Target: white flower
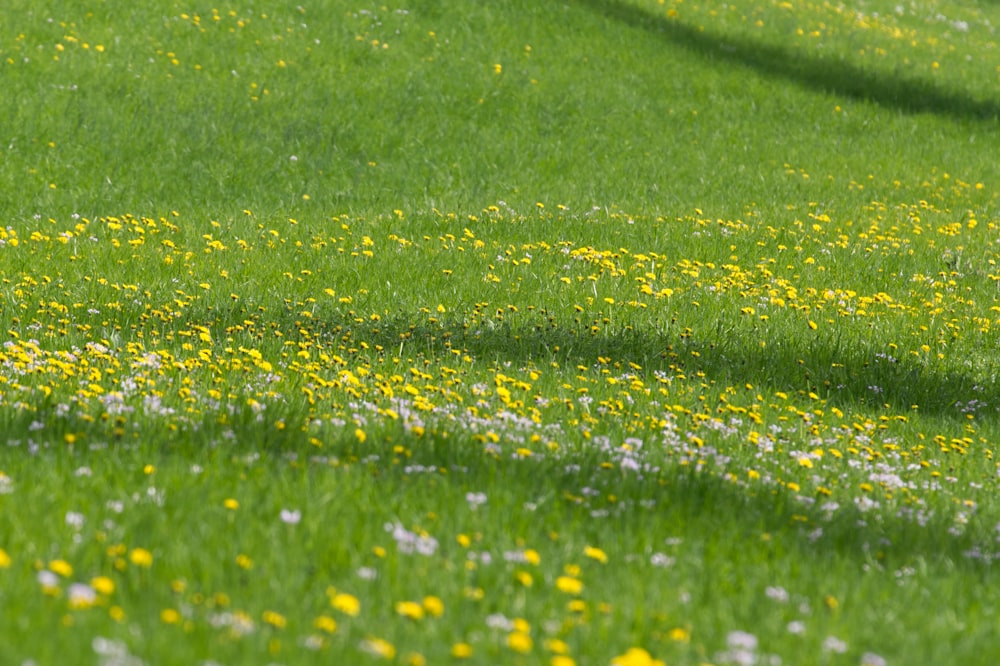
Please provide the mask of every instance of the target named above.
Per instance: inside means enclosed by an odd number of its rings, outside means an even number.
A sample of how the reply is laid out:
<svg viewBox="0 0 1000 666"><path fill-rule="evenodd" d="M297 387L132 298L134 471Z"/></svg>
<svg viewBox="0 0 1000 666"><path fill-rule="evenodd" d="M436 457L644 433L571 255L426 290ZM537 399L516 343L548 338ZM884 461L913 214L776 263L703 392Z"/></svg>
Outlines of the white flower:
<svg viewBox="0 0 1000 666"><path fill-rule="evenodd" d="M869 652L867 652L862 655L860 662L861 666L887 666L887 660L877 654Z"/></svg>
<svg viewBox="0 0 1000 666"><path fill-rule="evenodd" d="M94 604L97 598L97 592L90 586L83 583L74 583L69 586L67 593L68 599L71 606L81 606L88 607Z"/></svg>
<svg viewBox="0 0 1000 666"><path fill-rule="evenodd" d="M758 640L756 636L747 632L741 631L733 631L728 634L727 639L727 646L731 649L737 649L751 651L757 650Z"/></svg>
<svg viewBox="0 0 1000 666"><path fill-rule="evenodd" d="M834 652L840 654L846 652L847 648L846 642L834 636L828 636L823 643L823 650L829 652Z"/></svg>
<svg viewBox="0 0 1000 666"><path fill-rule="evenodd" d="M281 509L280 518L282 522L291 525L295 525L299 523L302 515L300 510Z"/></svg>

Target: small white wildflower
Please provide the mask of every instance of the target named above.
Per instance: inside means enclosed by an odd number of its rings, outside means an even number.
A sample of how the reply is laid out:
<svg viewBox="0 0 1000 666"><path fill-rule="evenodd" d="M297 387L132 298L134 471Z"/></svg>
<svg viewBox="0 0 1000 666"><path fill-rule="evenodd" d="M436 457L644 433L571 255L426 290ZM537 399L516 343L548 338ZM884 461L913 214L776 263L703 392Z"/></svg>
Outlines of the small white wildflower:
<svg viewBox="0 0 1000 666"><path fill-rule="evenodd" d="M281 509L280 514L280 518L282 522L291 525L295 525L300 522L302 515L300 510Z"/></svg>
<svg viewBox="0 0 1000 666"><path fill-rule="evenodd" d="M758 641L756 636L747 632L741 631L732 631L727 636L727 646L731 649L736 649L752 651L757 649Z"/></svg>
<svg viewBox="0 0 1000 666"><path fill-rule="evenodd" d="M67 525L76 529L81 529L85 521L85 517L82 513L71 511L65 513L65 522Z"/></svg>
<svg viewBox="0 0 1000 666"><path fill-rule="evenodd" d="M824 651L841 654L847 651L847 644L842 640L833 636L828 636L824 641L822 646Z"/></svg>
<svg viewBox="0 0 1000 666"><path fill-rule="evenodd" d="M860 666L887 666L887 662L886 659L877 654L870 652L866 652L861 656Z"/></svg>
<svg viewBox="0 0 1000 666"><path fill-rule="evenodd" d="M465 498L471 510L475 510L481 505L487 503L487 494L480 492L467 492Z"/></svg>

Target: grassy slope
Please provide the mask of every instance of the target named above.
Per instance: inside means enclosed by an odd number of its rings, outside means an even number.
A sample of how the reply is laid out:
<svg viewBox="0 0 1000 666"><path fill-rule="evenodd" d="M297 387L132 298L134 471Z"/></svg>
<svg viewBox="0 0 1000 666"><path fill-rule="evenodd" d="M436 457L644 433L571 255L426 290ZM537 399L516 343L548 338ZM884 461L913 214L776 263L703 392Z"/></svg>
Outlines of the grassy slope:
<svg viewBox="0 0 1000 666"><path fill-rule="evenodd" d="M734 387L745 406L762 390L769 424L784 424L779 391L804 410L842 408L848 425L908 414L890 433L909 446L939 433L973 436L973 456L927 458L980 491L938 491L917 476L938 517L927 529L893 515L893 501L862 531L852 513L831 522L769 485L756 489L670 471L641 480L604 469L575 426L562 422L571 457L495 461L445 441L432 447L388 425L362 445L332 426L319 431L329 453L350 462L346 470L286 463L285 452L311 452L304 436L273 427L309 408L293 400L262 428L250 419L223 427L206 422L171 436L157 419L137 419L116 453L43 451L44 470L23 458L27 440L83 432L88 443L111 438L107 424L75 422L32 436L39 412L9 410L3 415L22 444L3 453L25 512L1 543L24 571L63 556L88 575L118 570L104 540L156 550L155 571L125 564L113 602L126 608L128 622L110 624L106 614L77 614L69 631L61 601L39 603L38 584L28 573L5 591L7 606L28 631L59 636L48 645L11 643L7 657L52 662L65 645L88 646L93 634L119 637L148 660L247 659L264 654L279 631L230 641L207 621L223 604L196 599L222 592L260 624L263 610L276 609L291 619L283 656L290 664L315 658L298 643L317 614L330 612L325 587L350 588L366 605L361 621L342 619L334 650L350 651L373 632L440 663L453 642L485 636L476 657L516 660L482 622L490 612L529 617L535 634L564 636L580 663L603 663L635 643L648 646L672 664L717 660L730 630L748 628L787 663L851 660L872 649L901 663L941 663L994 651L990 570L962 553L987 541L1000 512L990 497L995 469L984 454L997 431L989 411L968 425L953 403L995 390L994 332L978 332L970 320L993 304L996 125L994 7L939 4L864 28L822 6L735 3L719 16L703 8L589 0L582 2L426 3L361 12L336 2L212 12L169 3L150 9L105 3L90 12L25 2L0 29L4 82L0 213L25 239L35 226L52 235L88 217L97 249L41 242L4 257L4 327L58 349L98 337L117 348L154 329L178 356L192 325L206 325L222 344L256 347L277 363L285 344L270 334L303 329L302 308L316 311L304 337L335 353L345 331L386 353L354 354L349 363L387 373L453 363L445 332L469 358L468 381L560 363L534 390L552 398L601 381L599 356L621 373L628 362L675 376L672 399L693 409ZM768 323L739 313L760 303L768 278L759 264L800 288L887 292L914 309L904 324L887 308L862 321L775 308ZM646 311L606 305L635 299L637 272L626 254L621 275L593 263L566 271L561 253L536 246L560 241L612 251L659 253L684 301L651 301ZM458 534L472 534L478 550L539 549L543 563L530 590L514 582L510 566L467 570ZM397 554L381 524L396 517L441 538L441 557L427 562ZM432 593L447 600L447 623L399 623L391 603ZM582 620L551 587L565 564L583 564L588 611ZM95 219L125 213L170 219L140 245ZM643 403L636 418L603 417L597 431L619 441L661 409ZM163 607L189 607L193 619L183 642L155 619ZM967 535L942 539L963 497L980 503ZM710 445L733 446L734 471L765 465L752 451L696 429ZM377 242L369 262L308 244L318 236L360 253L366 234ZM78 305L72 320L93 326L63 338L55 301ZM466 228L485 244L481 251L458 252L442 235ZM932 231L972 213L982 224L955 239ZM205 254L206 232L233 246L247 238L255 251ZM196 295L160 325L144 305L166 311L179 290ZM945 37L933 11L969 21L968 32ZM405 462L468 472L426 477L400 471ZM730 261L752 272L718 299ZM78 544L62 520L69 509L88 516ZM712 262L701 282L680 273L681 260ZM579 555L592 542L612 555L607 570ZM143 299L122 298L98 279L141 286ZM847 656L822 652L827 634L849 639ZM238 398L265 393L237 378L222 384ZM287 505L306 509L295 529L274 518ZM836 500L851 503L858 480L846 472ZM943 360L919 356L920 344L949 343ZM310 301L330 285L354 302ZM936 290L949 294L941 316L926 311ZM943 278L941 286L900 283L917 273ZM777 464L770 473L806 484L809 477ZM473 511L464 495L484 488L490 501ZM353 573L362 565L378 568L378 580L361 583ZM764 597L773 584L792 593L788 605ZM509 250L534 262L517 266L495 259ZM879 363L892 343L901 348L901 364ZM827 530L821 541L797 525L804 519ZM232 563L247 550L256 564L249 574ZM810 446L805 431L787 435L789 448ZM809 626L802 639L784 630L796 618ZM748 222L729 237L716 219ZM167 490L163 503L141 499L150 487ZM655 552L677 559L671 568L649 564ZM391 232L416 242L394 253ZM942 319L959 318L961 335L952 337ZM926 219L924 236L913 233L913 212ZM691 631L690 643L668 637L676 627ZM527 306L548 310L558 328L532 312ZM160 387L176 397L180 374ZM232 495L242 502L238 513L221 506ZM350 400L332 391L332 413ZM124 500L128 509L119 516L106 503ZM192 374L206 391L214 374ZM289 372L290 395L305 381ZM619 394L591 385L599 399ZM481 586L483 601L462 600ZM591 519L606 509L615 522ZM588 218L592 206L615 208ZM822 326L806 338L810 318Z"/></svg>

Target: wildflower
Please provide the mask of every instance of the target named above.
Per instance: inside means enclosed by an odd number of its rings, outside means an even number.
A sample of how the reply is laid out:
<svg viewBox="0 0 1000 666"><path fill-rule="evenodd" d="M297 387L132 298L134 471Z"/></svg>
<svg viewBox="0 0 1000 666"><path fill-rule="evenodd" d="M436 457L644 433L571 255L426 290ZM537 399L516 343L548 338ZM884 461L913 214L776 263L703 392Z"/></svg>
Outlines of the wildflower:
<svg viewBox="0 0 1000 666"><path fill-rule="evenodd" d="M568 594L579 594L583 588L583 583L579 579L567 576L559 576L556 581L556 587L561 591Z"/></svg>
<svg viewBox="0 0 1000 666"><path fill-rule="evenodd" d="M576 664L575 660L568 656L564 655L557 655L552 657L550 661L550 666L575 666Z"/></svg>
<svg viewBox="0 0 1000 666"><path fill-rule="evenodd" d="M628 649L625 653L612 659L611 666L665 666L663 662L654 658L643 648L633 647Z"/></svg>
<svg viewBox="0 0 1000 666"><path fill-rule="evenodd" d="M280 512L280 518L282 522L291 525L295 525L299 523L302 515L300 510L296 510L282 509Z"/></svg>
<svg viewBox="0 0 1000 666"><path fill-rule="evenodd" d="M0 548L0 569L5 569L10 567L12 562L10 557L6 551Z"/></svg>
<svg viewBox="0 0 1000 666"><path fill-rule="evenodd" d="M82 609L91 607L97 602L97 593L91 586L83 583L72 583L67 590L67 595L70 607L76 609Z"/></svg>
<svg viewBox="0 0 1000 666"><path fill-rule="evenodd" d="M393 659L396 654L396 648L390 643L383 639L372 637L363 641L360 646L362 650L375 656L387 659Z"/></svg>
<svg viewBox="0 0 1000 666"><path fill-rule="evenodd" d="M419 620L423 619L425 612L424 608L416 602L410 601L403 601L395 603L395 609L398 614L413 620Z"/></svg>
<svg viewBox="0 0 1000 666"><path fill-rule="evenodd" d="M115 584L110 578L103 576L98 576L90 580L90 585L96 592L105 596L111 595L115 589Z"/></svg>
<svg viewBox="0 0 1000 666"><path fill-rule="evenodd" d="M262 613L262 620L273 627L279 629L284 629L287 624L287 619L279 613L269 610Z"/></svg>
<svg viewBox="0 0 1000 666"><path fill-rule="evenodd" d="M604 551L596 547L586 546L584 550L584 555L589 558L596 560L602 563L607 563L608 557Z"/></svg>
<svg viewBox="0 0 1000 666"><path fill-rule="evenodd" d="M167 624L176 624L181 620L181 616L179 612L172 608L168 608L161 611L160 616L161 621Z"/></svg>
<svg viewBox="0 0 1000 666"><path fill-rule="evenodd" d="M455 658L462 659L470 657L473 653L472 646L464 642L459 642L451 646L451 656Z"/></svg>
<svg viewBox="0 0 1000 666"><path fill-rule="evenodd" d="M129 560L136 566L147 568L151 566L153 561L153 556L151 552L143 548L139 547L131 550L129 554Z"/></svg>
<svg viewBox="0 0 1000 666"><path fill-rule="evenodd" d="M428 595L422 601L422 605L425 611L432 616L439 617L444 614L444 603L438 596Z"/></svg>
<svg viewBox="0 0 1000 666"><path fill-rule="evenodd" d="M65 561L57 559L50 562L49 565L49 569L53 572L65 578L71 576L73 572L73 569L71 565Z"/></svg>
<svg viewBox="0 0 1000 666"><path fill-rule="evenodd" d="M834 636L828 636L824 641L822 646L824 651L829 652L833 652L839 654L846 652L847 648L846 642Z"/></svg>
<svg viewBox="0 0 1000 666"><path fill-rule="evenodd" d="M879 655L871 652L866 652L861 656L860 666L887 666L887 661Z"/></svg>
<svg viewBox="0 0 1000 666"><path fill-rule="evenodd" d="M335 619L325 615L321 615L314 620L314 627L319 630L328 633L334 633L337 628L337 623Z"/></svg>
<svg viewBox="0 0 1000 666"><path fill-rule="evenodd" d="M59 588L59 577L51 571L47 570L42 570L37 573L36 578L37 582L42 586L44 593L52 595L58 594Z"/></svg>
<svg viewBox="0 0 1000 666"><path fill-rule="evenodd" d="M529 653L533 647L533 642L529 634L518 631L514 631L507 636L507 646L514 651L524 654Z"/></svg>
<svg viewBox="0 0 1000 666"><path fill-rule="evenodd" d="M691 634L689 630L681 627L675 627L668 632L668 636L671 640L679 642L689 642Z"/></svg>
<svg viewBox="0 0 1000 666"><path fill-rule="evenodd" d="M804 622L796 620L788 623L786 630L790 633L794 635L800 635L806 632L806 628Z"/></svg>
<svg viewBox="0 0 1000 666"><path fill-rule="evenodd" d="M233 511L237 510L239 507L239 503L236 499L228 498L224 500L223 504L226 509Z"/></svg>
<svg viewBox="0 0 1000 666"><path fill-rule="evenodd" d="M739 650L755 651L758 644L758 640L755 635L742 631L732 631L727 636L727 645L730 649Z"/></svg>
<svg viewBox="0 0 1000 666"><path fill-rule="evenodd" d="M337 610L349 616L355 617L360 614L360 601L352 595L345 593L336 593L331 599L331 605Z"/></svg>

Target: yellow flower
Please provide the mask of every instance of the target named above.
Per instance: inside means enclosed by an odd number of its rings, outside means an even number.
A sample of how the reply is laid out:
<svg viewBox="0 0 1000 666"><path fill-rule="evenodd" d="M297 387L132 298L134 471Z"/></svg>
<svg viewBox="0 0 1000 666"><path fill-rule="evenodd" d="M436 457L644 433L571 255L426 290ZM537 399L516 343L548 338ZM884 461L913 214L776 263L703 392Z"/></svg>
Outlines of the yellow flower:
<svg viewBox="0 0 1000 666"><path fill-rule="evenodd" d="M568 656L564 655L556 655L551 658L550 662L550 666L576 666L576 663L574 659Z"/></svg>
<svg viewBox="0 0 1000 666"><path fill-rule="evenodd" d="M236 499L230 498L224 499L224 508L235 511L240 507L239 503Z"/></svg>
<svg viewBox="0 0 1000 666"><path fill-rule="evenodd" d="M668 635L670 639L675 641L682 642L688 642L690 639L690 631L684 628L678 627L671 629Z"/></svg>
<svg viewBox="0 0 1000 666"><path fill-rule="evenodd" d="M569 650L569 646L563 641L559 639L547 639L544 643L544 647L551 652L558 654L566 654Z"/></svg>
<svg viewBox="0 0 1000 666"><path fill-rule="evenodd" d="M150 567L153 561L153 556L151 552L141 547L132 549L129 554L129 559L134 565L147 568Z"/></svg>
<svg viewBox="0 0 1000 666"><path fill-rule="evenodd" d="M602 563L606 563L608 560L606 553L602 550L596 547L586 546L584 550L584 555L589 558L596 560Z"/></svg>
<svg viewBox="0 0 1000 666"><path fill-rule="evenodd" d="M416 602L410 601L402 601L395 604L395 609L398 614L413 620L422 620L425 614L424 608Z"/></svg>
<svg viewBox="0 0 1000 666"><path fill-rule="evenodd" d="M266 623L278 629L284 629L287 624L287 619L282 615L273 611L264 611L262 615L262 620Z"/></svg>
<svg viewBox="0 0 1000 666"><path fill-rule="evenodd" d="M470 657L473 653L472 647L468 643L460 642L454 644L451 649L451 656L455 658L462 659Z"/></svg>
<svg viewBox="0 0 1000 666"><path fill-rule="evenodd" d="M167 624L176 624L181 620L181 616L179 612L172 608L168 608L161 611L160 616L161 621Z"/></svg>
<svg viewBox="0 0 1000 666"><path fill-rule="evenodd" d="M436 617L443 616L445 608L443 602L438 596L429 595L424 597L422 604L425 611L430 615Z"/></svg>
<svg viewBox="0 0 1000 666"><path fill-rule="evenodd" d="M50 561L48 568L53 572L63 577L68 577L72 575L73 569L71 565L65 561L60 559Z"/></svg>
<svg viewBox="0 0 1000 666"><path fill-rule="evenodd" d="M530 636L526 633L515 631L507 636L507 644L509 648L516 652L524 654L529 653L533 647L533 642Z"/></svg>
<svg viewBox="0 0 1000 666"><path fill-rule="evenodd" d="M663 661L654 659L645 649L634 647L626 651L626 653L614 658L611 663L611 666L665 666Z"/></svg>
<svg viewBox="0 0 1000 666"><path fill-rule="evenodd" d="M578 579L567 576L559 576L556 581L556 587L561 591L568 594L579 594L583 588L583 583Z"/></svg>
<svg viewBox="0 0 1000 666"><path fill-rule="evenodd" d="M6 551L0 548L0 568L5 569L11 567L11 559Z"/></svg>
<svg viewBox="0 0 1000 666"><path fill-rule="evenodd" d="M94 590L100 594L107 596L111 595L115 589L115 585L113 580L104 576L99 576L92 579L90 583Z"/></svg>
<svg viewBox="0 0 1000 666"><path fill-rule="evenodd" d="M355 617L360 614L360 601L352 595L345 593L338 593L332 597L331 604L335 609L349 616Z"/></svg>
<svg viewBox="0 0 1000 666"><path fill-rule="evenodd" d="M314 626L319 630L328 633L334 633L337 628L337 624L335 620L329 616L321 615L315 619Z"/></svg>
<svg viewBox="0 0 1000 666"><path fill-rule="evenodd" d="M373 637L366 640L362 644L364 649L371 654L387 659L393 659L396 654L396 648L390 643L383 639Z"/></svg>
<svg viewBox="0 0 1000 666"><path fill-rule="evenodd" d="M526 549L523 554L526 562L532 565L538 565L541 560L539 553L533 549Z"/></svg>

